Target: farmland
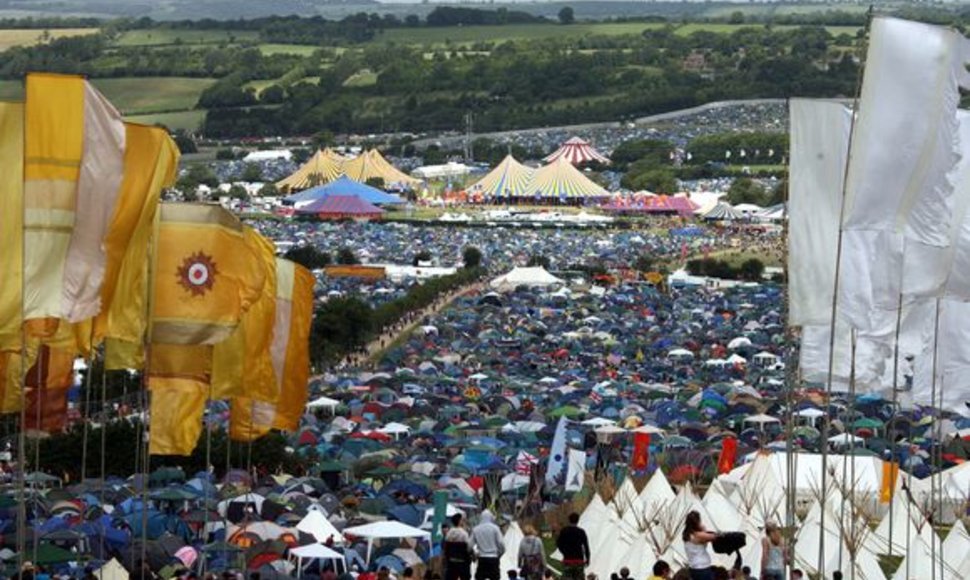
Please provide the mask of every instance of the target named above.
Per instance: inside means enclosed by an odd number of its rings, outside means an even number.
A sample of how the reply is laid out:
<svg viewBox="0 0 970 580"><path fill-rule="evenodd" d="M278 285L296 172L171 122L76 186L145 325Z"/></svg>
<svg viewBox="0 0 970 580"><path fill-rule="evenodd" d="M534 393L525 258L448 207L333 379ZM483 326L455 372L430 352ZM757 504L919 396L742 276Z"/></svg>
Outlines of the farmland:
<svg viewBox="0 0 970 580"><path fill-rule="evenodd" d="M0 29L0 51L19 46L31 46L51 39L94 34L99 30L95 28L66 28L64 29L43 30L41 29Z"/></svg>

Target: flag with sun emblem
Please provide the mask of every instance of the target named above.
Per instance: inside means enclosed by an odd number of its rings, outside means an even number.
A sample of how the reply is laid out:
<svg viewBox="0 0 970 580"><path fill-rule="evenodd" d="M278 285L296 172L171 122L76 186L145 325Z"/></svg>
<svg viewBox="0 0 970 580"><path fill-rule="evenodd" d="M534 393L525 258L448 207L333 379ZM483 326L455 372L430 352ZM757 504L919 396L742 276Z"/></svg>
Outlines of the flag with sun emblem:
<svg viewBox="0 0 970 580"><path fill-rule="evenodd" d="M195 344L217 344L231 335L243 315L260 297L265 281L262 261L245 242L244 226L230 211L216 205L173 203L161 205L158 232L154 247L150 342L155 343L188 345Z"/></svg>

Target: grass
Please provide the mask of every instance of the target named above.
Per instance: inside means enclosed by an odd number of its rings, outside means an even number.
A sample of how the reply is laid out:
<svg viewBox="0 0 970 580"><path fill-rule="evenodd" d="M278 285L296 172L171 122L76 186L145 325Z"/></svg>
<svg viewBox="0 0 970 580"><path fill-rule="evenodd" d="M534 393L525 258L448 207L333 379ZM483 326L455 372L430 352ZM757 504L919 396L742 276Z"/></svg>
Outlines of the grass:
<svg viewBox="0 0 970 580"><path fill-rule="evenodd" d="M344 83L344 87L366 87L376 85L378 77L378 74L368 69L362 69L350 76Z"/></svg>
<svg viewBox="0 0 970 580"><path fill-rule="evenodd" d="M204 79L173 77L145 77L141 78L125 78L93 79L92 83L125 115L142 115L153 113L184 111L194 108L202 91L216 82L214 79ZM0 81L0 99L14 100L23 98L23 89L20 81Z"/></svg>
<svg viewBox="0 0 970 580"><path fill-rule="evenodd" d="M125 32L114 42L118 46L130 47L135 46L162 46L178 44L189 44L193 45L250 42L259 41L258 32L254 31L197 30L186 30L156 29L154 30L134 30Z"/></svg>
<svg viewBox="0 0 970 580"><path fill-rule="evenodd" d="M140 115L125 117L130 121L149 125L160 124L164 125L171 130L182 129L188 131L197 131L202 124L206 111L202 109L198 110Z"/></svg>
<svg viewBox="0 0 970 580"><path fill-rule="evenodd" d="M276 54L294 55L304 57L311 56L322 47L312 45L282 44L259 44L258 47L261 53L265 56L278 55Z"/></svg>
<svg viewBox="0 0 970 580"><path fill-rule="evenodd" d="M723 260L733 267L737 268L744 262L753 258L761 261L767 267L784 267L782 261L775 255L762 252L739 249L729 249L715 252L710 252L709 257ZM704 256L691 256L699 258Z"/></svg>
<svg viewBox="0 0 970 580"><path fill-rule="evenodd" d="M94 34L100 31L96 28L68 28L64 29L53 29L49 30L37 29L0 29L0 51L4 51L10 48L20 46L30 46L39 43L48 39L53 39Z"/></svg>

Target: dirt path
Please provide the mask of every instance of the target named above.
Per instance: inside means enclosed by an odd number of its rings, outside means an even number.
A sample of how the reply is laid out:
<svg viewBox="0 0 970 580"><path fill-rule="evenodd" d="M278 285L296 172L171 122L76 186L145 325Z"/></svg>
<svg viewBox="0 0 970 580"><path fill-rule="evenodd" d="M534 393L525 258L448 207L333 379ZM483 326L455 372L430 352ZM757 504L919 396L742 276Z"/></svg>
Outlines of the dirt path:
<svg viewBox="0 0 970 580"><path fill-rule="evenodd" d="M354 355L351 361L351 366L366 366L376 363L387 348L403 337L406 336L419 326L426 317L436 314L447 307L459 297L481 290L484 286L484 282L476 282L460 288L448 295L439 299L424 309L412 313L411 321L406 323L400 322L387 331L370 342L366 347L366 352Z"/></svg>

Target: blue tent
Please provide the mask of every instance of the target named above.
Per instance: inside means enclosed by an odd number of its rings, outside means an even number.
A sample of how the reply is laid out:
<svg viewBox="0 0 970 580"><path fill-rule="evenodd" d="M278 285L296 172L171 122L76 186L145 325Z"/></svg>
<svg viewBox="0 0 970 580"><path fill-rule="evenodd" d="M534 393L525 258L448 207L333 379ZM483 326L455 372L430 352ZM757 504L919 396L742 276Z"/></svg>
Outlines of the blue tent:
<svg viewBox="0 0 970 580"><path fill-rule="evenodd" d="M327 184L315 187L285 198L285 202L290 203L309 202L321 200L333 195L357 197L373 205L400 204L405 202L398 196L389 194L368 185L354 181L345 176L341 177Z"/></svg>

